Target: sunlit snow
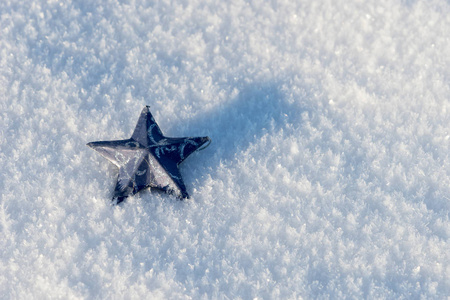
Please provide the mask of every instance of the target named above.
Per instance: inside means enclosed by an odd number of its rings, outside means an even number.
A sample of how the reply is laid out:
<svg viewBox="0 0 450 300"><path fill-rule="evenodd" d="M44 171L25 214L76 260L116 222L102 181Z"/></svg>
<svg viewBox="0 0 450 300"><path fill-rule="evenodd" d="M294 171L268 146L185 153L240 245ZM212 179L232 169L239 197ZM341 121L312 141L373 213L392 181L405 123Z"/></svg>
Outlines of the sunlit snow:
<svg viewBox="0 0 450 300"><path fill-rule="evenodd" d="M199 0L149 1L134 0L30 1L0 1L0 298L11 299L121 299L296 299L335 298L444 299L450 295L450 3L444 0L378 1L338 0L209 1ZM118 169L86 146L91 141L130 139L140 112L148 104L164 135L172 137L209 136L213 143L206 149L189 157L180 167L191 200L183 201L156 191L140 192L118 207L110 204Z"/></svg>

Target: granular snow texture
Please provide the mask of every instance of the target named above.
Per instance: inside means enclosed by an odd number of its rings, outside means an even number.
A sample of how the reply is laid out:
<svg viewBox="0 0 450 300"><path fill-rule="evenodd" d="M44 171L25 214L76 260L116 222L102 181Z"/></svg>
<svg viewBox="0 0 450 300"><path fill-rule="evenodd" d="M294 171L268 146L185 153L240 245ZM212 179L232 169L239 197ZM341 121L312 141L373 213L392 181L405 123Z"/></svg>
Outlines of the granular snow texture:
<svg viewBox="0 0 450 300"><path fill-rule="evenodd" d="M443 299L450 296L450 2L442 0L381 1L337 0L209 1L199 0L149 1L131 0L31 1L9 0L0 3L0 295L6 299L83 298L177 299L414 298ZM86 146L86 142L130 138L142 107L149 105L165 136L210 136L212 146L189 157L180 167L191 199L186 202L156 191L143 191L117 207L110 203L118 169Z"/></svg>

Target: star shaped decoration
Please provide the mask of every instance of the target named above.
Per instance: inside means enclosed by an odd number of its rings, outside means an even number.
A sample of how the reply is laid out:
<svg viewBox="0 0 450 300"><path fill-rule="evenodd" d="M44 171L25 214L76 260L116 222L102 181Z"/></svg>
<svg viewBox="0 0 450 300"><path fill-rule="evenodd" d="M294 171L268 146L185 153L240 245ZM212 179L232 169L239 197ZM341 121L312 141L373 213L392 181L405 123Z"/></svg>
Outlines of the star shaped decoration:
<svg viewBox="0 0 450 300"><path fill-rule="evenodd" d="M112 200L119 203L125 200L129 195L133 195L146 188L155 188L176 196L182 199L189 197L179 169L179 164L184 161L187 157L197 150L201 150L207 147L211 141L209 137L193 137L175 138L165 137L154 119L149 109L149 106L145 106L141 113L135 129L130 139L123 140L90 142L87 145L109 160L118 167L119 171L117 181Z"/></svg>

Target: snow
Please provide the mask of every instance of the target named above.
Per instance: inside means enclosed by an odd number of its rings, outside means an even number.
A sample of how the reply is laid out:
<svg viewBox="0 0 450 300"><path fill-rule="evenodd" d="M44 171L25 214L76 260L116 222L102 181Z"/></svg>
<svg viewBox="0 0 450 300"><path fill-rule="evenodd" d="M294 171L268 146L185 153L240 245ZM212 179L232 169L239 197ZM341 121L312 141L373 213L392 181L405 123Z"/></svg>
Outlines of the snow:
<svg viewBox="0 0 450 300"><path fill-rule="evenodd" d="M450 295L450 83L450 4L445 0L379 1L340 0L278 1L154 1L126 0L63 1L0 1L0 294L7 299L78 298L184 299L409 298L444 299ZM190 156L180 167L191 199L185 202L151 190L138 194L120 206L111 206L110 199L118 171L109 162L84 145L90 141L130 138L142 107L149 105L165 136L210 136L213 143L206 149Z"/></svg>

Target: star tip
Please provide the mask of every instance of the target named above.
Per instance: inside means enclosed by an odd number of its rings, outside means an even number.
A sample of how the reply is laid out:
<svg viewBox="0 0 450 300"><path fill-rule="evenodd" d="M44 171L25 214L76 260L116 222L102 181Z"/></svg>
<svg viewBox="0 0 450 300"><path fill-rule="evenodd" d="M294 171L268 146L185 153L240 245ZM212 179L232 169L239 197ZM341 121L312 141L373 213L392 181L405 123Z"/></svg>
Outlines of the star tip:
<svg viewBox="0 0 450 300"><path fill-rule="evenodd" d="M122 196L117 196L113 197L111 201L112 201L112 205L115 206L120 204L124 201L126 197Z"/></svg>
<svg viewBox="0 0 450 300"><path fill-rule="evenodd" d="M143 114L148 114L146 113L150 112L150 106L149 105L145 105L142 111Z"/></svg>
<svg viewBox="0 0 450 300"><path fill-rule="evenodd" d="M202 145L198 150L200 151L205 149L211 144L212 140L207 136L205 137L203 137Z"/></svg>

